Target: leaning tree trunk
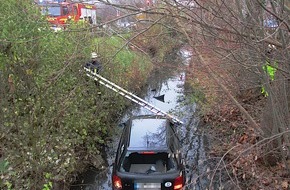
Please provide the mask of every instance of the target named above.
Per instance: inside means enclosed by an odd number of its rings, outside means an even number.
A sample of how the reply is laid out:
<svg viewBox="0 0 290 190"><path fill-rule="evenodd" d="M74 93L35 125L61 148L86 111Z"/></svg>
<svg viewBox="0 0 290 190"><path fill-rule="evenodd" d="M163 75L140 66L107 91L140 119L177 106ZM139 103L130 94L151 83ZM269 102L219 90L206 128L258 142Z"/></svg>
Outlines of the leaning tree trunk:
<svg viewBox="0 0 290 190"><path fill-rule="evenodd" d="M289 160L290 152L290 128L289 130L290 122L290 114L289 110L290 106L290 87L289 83L290 75L290 64L289 66L290 55L287 46L287 42L289 43L290 37L289 39L289 11L284 9L285 5L286 6L282 0L279 5L273 2L275 1L269 1L269 5L264 8L267 13L268 14L277 21L278 27L274 32L278 33L275 35L271 35L283 46L279 47L272 46L268 56L266 59L270 66L276 69L275 76L271 80L268 76L268 81L269 82L265 81L266 90L268 94L268 102L266 107L264 111L264 116L262 120L263 127L266 131L267 137L273 137L278 135L279 138L272 139L272 143L268 143L266 150L270 153L265 157L268 164L269 163L276 164L278 161L282 161L287 168L290 173L289 167L287 163L287 157ZM282 21L281 18L288 18Z"/></svg>

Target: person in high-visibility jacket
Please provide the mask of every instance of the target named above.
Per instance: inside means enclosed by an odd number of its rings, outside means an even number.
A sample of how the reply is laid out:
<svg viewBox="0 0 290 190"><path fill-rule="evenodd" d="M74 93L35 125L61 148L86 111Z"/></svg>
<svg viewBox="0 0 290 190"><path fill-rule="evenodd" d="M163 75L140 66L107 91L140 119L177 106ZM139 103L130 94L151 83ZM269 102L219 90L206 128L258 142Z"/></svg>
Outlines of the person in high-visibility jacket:
<svg viewBox="0 0 290 190"><path fill-rule="evenodd" d="M99 74L102 69L102 65L101 64L98 60L98 56L97 53L93 52L91 54L91 61L87 63L86 63L85 67L89 69L95 73ZM99 86L99 82L98 81L94 81L96 86ZM99 96L101 92L98 92Z"/></svg>
<svg viewBox="0 0 290 190"><path fill-rule="evenodd" d="M101 64L98 60L98 56L97 53L93 52L92 51L91 57L91 61L87 63L85 67L90 69L94 72L98 74L99 74L102 69L102 65Z"/></svg>

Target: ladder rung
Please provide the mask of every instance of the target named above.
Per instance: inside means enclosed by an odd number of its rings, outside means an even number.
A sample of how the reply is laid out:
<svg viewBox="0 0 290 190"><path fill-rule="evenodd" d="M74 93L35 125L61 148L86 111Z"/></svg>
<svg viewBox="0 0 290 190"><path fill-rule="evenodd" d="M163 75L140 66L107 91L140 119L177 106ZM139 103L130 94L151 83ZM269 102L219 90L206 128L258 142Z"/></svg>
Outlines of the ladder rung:
<svg viewBox="0 0 290 190"><path fill-rule="evenodd" d="M150 111L155 112L153 113L158 114L160 113L175 123L183 124L183 122L174 117L167 113L154 106L142 99L132 93L131 93L112 82L106 79L100 75L96 73L85 67L84 70L88 72L85 74L94 80L107 87L121 95L125 97L142 106Z"/></svg>

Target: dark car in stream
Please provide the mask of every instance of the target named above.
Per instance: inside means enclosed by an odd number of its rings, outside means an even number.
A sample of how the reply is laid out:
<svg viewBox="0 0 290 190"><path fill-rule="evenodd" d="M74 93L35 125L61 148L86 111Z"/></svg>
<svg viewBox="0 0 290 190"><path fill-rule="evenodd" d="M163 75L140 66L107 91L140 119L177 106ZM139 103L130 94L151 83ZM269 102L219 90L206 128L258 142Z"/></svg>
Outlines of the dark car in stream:
<svg viewBox="0 0 290 190"><path fill-rule="evenodd" d="M176 125L166 118L162 116L152 115L143 115L141 116L135 116L131 118L125 123L123 123L123 131L119 143L113 168L112 177L112 190L119 190L179 190L183 189L185 181L185 173L183 161L180 148L180 142L175 130Z"/></svg>

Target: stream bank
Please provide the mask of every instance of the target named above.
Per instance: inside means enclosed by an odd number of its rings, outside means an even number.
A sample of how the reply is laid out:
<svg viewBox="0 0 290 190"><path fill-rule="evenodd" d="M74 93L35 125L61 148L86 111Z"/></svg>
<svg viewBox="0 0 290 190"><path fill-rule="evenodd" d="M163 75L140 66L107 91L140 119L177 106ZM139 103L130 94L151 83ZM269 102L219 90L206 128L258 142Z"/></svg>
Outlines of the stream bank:
<svg viewBox="0 0 290 190"><path fill-rule="evenodd" d="M147 83L140 96L141 98L160 109L176 117L185 123L177 130L179 134L182 146L182 149L186 165L186 172L187 176L186 183L186 189L204 189L208 182L205 175L207 168L206 155L205 151L206 141L205 135L198 132L199 119L197 106L189 97L186 93L186 72L190 59L190 52L181 48L177 53L171 54L171 58L167 59L165 63L159 68L153 72L149 78ZM111 190L111 179L112 165L114 161L115 152L117 148L119 139L122 129L117 127L117 124L114 129L115 133L112 138L105 148L104 152L107 163L99 171L92 167L80 176L78 182L71 187L72 190L78 190L82 189L89 190ZM130 117L134 115L154 114L138 105L134 105L129 107L121 118L120 123L125 121ZM159 98L157 97L162 97L165 99Z"/></svg>

